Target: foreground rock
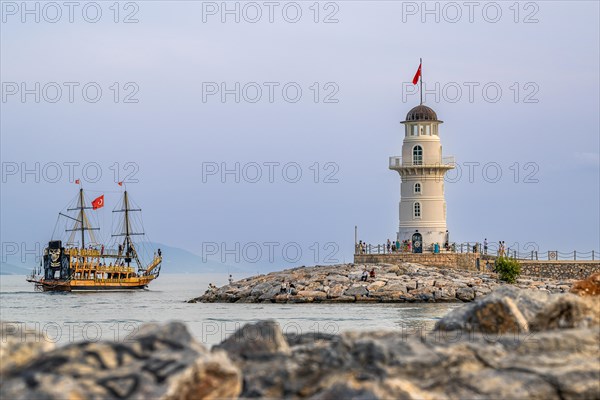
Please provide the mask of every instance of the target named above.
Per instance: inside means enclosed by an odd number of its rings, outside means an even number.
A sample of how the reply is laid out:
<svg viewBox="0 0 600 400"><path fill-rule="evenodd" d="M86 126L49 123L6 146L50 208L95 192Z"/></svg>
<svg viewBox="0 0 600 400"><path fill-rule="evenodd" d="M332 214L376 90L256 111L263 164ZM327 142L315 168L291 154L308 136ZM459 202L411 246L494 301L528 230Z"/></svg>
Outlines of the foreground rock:
<svg viewBox="0 0 600 400"><path fill-rule="evenodd" d="M571 290L572 293L582 296L600 296L600 273L595 273L590 276L586 279L576 282L573 286Z"/></svg>
<svg viewBox="0 0 600 400"><path fill-rule="evenodd" d="M171 323L163 326L144 325L133 340L123 343L102 342L94 343L86 342L69 345L37 356L24 365L12 368L5 373L0 390L0 398L5 399L159 399L203 399L236 397L241 389L241 377L238 368L234 366L223 351L210 352L192 338L182 323Z"/></svg>
<svg viewBox="0 0 600 400"><path fill-rule="evenodd" d="M584 298L569 294L554 296L543 292L532 290L521 290L511 286L502 286L481 300L452 311L437 322L435 329L447 331L458 330L497 334L537 332L554 329L588 328L600 325L600 298Z"/></svg>
<svg viewBox="0 0 600 400"><path fill-rule="evenodd" d="M49 340L41 333L26 327L20 323L0 322L0 384L4 376L8 372L21 367L25 365L33 359L43 353L54 349L54 343Z"/></svg>
<svg viewBox="0 0 600 400"><path fill-rule="evenodd" d="M600 310L591 303L571 295L551 295L505 287L484 298L455 311L440 323L437 330L420 335L409 335L396 332L376 332L344 333L340 335L310 334L284 336L273 321L265 321L246 326L216 348L225 349L244 374L242 398L380 399L600 399ZM443 330L450 320L458 329ZM531 327L531 331L518 331L522 324ZM496 321L498 329L491 328Z"/></svg>
<svg viewBox="0 0 600 400"><path fill-rule="evenodd" d="M401 265L371 265L367 266L350 264L296 268L247 278L216 289L210 289L202 296L189 300L189 302L243 302L248 303L267 302L290 303L331 302L383 302L387 303L408 302L470 302L486 295L499 286L505 285L492 273L475 273L463 270L428 267L417 264L406 263ZM546 293L563 293L571 290L574 280L559 281L538 278L532 279L524 277L518 280L515 287L532 289ZM375 278L371 278L366 282L361 281L361 274L366 267L369 271L375 268ZM290 294L280 294L282 281L295 286Z"/></svg>

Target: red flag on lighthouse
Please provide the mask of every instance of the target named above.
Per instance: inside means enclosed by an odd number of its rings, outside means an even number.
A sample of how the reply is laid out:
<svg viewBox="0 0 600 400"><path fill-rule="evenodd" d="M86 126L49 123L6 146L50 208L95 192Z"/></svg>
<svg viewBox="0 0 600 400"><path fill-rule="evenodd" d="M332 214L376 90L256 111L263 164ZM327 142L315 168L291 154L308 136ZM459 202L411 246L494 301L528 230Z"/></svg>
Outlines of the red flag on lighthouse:
<svg viewBox="0 0 600 400"><path fill-rule="evenodd" d="M412 83L415 85L416 85L418 81L421 76L421 63L420 63L417 71L415 75L414 76Z"/></svg>
<svg viewBox="0 0 600 400"><path fill-rule="evenodd" d="M104 195L102 195L92 201L92 208L95 210L104 206Z"/></svg>

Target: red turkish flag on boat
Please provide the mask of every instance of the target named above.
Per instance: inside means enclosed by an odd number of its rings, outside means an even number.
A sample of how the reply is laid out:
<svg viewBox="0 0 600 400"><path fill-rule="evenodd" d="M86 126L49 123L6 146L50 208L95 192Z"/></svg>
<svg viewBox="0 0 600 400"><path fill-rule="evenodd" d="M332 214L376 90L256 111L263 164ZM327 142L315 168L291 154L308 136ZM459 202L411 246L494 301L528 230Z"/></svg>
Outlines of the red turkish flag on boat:
<svg viewBox="0 0 600 400"><path fill-rule="evenodd" d="M92 201L92 208L95 210L104 206L104 195L102 195Z"/></svg>
<svg viewBox="0 0 600 400"><path fill-rule="evenodd" d="M121 181L117 183L119 184L117 185L122 186L123 185L123 181Z"/></svg>
<svg viewBox="0 0 600 400"><path fill-rule="evenodd" d="M76 179L75 182L75 184L80 184L80 180L78 179Z"/></svg>
<svg viewBox="0 0 600 400"><path fill-rule="evenodd" d="M418 81L421 76L421 62L416 73L413 79L412 83L415 85L416 85Z"/></svg>

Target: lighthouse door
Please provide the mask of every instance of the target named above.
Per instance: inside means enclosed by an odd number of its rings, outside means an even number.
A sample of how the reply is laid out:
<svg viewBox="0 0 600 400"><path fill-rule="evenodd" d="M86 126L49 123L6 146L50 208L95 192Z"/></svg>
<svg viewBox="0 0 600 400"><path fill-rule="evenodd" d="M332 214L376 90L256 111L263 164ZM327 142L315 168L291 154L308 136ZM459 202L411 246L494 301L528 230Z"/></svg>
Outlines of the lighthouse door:
<svg viewBox="0 0 600 400"><path fill-rule="evenodd" d="M412 241L413 253L422 253L422 236L420 233L416 233L412 235Z"/></svg>

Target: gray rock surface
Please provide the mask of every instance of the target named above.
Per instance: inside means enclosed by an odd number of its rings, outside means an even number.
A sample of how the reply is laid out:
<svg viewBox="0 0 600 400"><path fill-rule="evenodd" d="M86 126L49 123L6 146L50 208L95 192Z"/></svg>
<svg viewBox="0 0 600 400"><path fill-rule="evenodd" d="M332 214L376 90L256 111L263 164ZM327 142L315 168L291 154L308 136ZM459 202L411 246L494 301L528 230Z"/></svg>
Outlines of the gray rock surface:
<svg viewBox="0 0 600 400"><path fill-rule="evenodd" d="M565 294L558 296L535 290L523 290L510 286L504 286L497 289L489 295L472 303L453 310L436 323L436 329L448 331L454 330L475 331L485 333L526 333L530 331L541 331L553 329L578 328L586 328L600 324L600 299L579 297L571 294Z"/></svg>
<svg viewBox="0 0 600 400"><path fill-rule="evenodd" d="M376 399L590 399L600 398L600 334L597 325L586 328L545 330L533 334L497 333L492 335L475 332L455 331L451 332L435 331L419 335L406 335L396 332L350 332L339 335L316 334L288 335L289 354L285 355L279 352L266 356L249 358L231 354L244 376L242 398L337 399L353 398ZM270 338L276 325L271 325L266 332ZM508 297L497 295L495 301L500 302ZM519 303L512 298L508 298L516 308Z"/></svg>
<svg viewBox="0 0 600 400"><path fill-rule="evenodd" d="M276 355L278 354L289 355L290 351L289 345L277 323L273 321L268 320L253 324L246 324L227 339L212 349L224 349L232 358L257 358Z"/></svg>
<svg viewBox="0 0 600 400"><path fill-rule="evenodd" d="M363 270L367 266L350 264L296 268L247 278L214 290L209 290L202 296L189 300L189 302L240 302L244 303L261 302L294 303L330 302L471 302L486 295L496 288L507 285L497 279L496 274L424 266L412 263L405 263L401 265L369 265L367 269L375 268L376 277L364 282L360 280ZM514 287L521 288L529 288L546 294L568 292L574 281L564 281L520 279ZM291 294L279 294L282 281L294 284L295 288Z"/></svg>
<svg viewBox="0 0 600 400"><path fill-rule="evenodd" d="M224 351L210 352L192 338L184 324L171 323L161 326L150 324L144 325L131 341L122 343L110 342L85 342L73 344L40 354L24 364L5 373L0 392L1 399L179 399L236 397L241 389L241 377L239 369L233 365Z"/></svg>
<svg viewBox="0 0 600 400"><path fill-rule="evenodd" d="M23 323L15 322L0 322L0 384L5 374L26 364L38 355L51 350L55 347L54 343L41 333L25 326Z"/></svg>

